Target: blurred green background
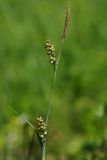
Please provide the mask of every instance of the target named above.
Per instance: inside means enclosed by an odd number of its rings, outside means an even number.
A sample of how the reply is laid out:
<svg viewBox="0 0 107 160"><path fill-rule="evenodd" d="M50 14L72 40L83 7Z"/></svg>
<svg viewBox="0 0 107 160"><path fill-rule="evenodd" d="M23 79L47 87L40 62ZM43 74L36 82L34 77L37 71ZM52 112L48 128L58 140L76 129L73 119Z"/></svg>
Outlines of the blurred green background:
<svg viewBox="0 0 107 160"><path fill-rule="evenodd" d="M71 5L71 21L69 27L68 32L58 70L55 91L53 96L52 107L49 123L49 129L47 144L47 160L107 160L107 78L107 0L78 0L76 1L72 0ZM56 0L52 1L48 0L0 0L0 160L25 160L33 131L31 127L22 120L17 117L7 106L11 106L24 117L31 122L35 124L35 116L45 116L47 112L47 108L52 80L52 67L48 62L48 57L45 52L44 47L44 43L47 37L54 42L57 54L59 50L61 37L63 29L66 5L66 0ZM32 160L35 159L39 160L41 155L37 138L35 138L35 142L32 153Z"/></svg>

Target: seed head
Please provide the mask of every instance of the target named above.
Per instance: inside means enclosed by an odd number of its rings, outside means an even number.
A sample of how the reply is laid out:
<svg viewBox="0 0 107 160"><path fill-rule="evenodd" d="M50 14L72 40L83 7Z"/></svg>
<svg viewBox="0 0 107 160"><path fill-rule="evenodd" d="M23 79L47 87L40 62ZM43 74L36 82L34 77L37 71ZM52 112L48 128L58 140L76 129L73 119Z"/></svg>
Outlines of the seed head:
<svg viewBox="0 0 107 160"><path fill-rule="evenodd" d="M49 54L49 60L50 64L54 65L56 63L55 50L53 43L49 40L46 40L45 44L45 48L47 51L48 56Z"/></svg>
<svg viewBox="0 0 107 160"><path fill-rule="evenodd" d="M42 117L37 117L36 120L36 130L38 135L41 142L44 143L46 140L47 133L46 128L46 124L43 119Z"/></svg>

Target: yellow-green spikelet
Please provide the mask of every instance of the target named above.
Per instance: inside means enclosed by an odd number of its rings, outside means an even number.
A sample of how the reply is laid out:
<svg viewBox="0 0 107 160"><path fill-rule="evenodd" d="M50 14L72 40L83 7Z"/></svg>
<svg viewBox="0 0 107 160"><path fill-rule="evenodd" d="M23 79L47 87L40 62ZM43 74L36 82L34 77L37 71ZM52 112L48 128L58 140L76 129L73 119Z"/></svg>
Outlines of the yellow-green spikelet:
<svg viewBox="0 0 107 160"><path fill-rule="evenodd" d="M47 53L49 56L49 62L53 65L56 63L55 50L53 43L49 40L46 40L45 45L46 51L47 49Z"/></svg>
<svg viewBox="0 0 107 160"><path fill-rule="evenodd" d="M42 117L38 117L37 119L36 117L36 127L37 133L42 143L45 143L47 134L46 128L46 124L43 119Z"/></svg>

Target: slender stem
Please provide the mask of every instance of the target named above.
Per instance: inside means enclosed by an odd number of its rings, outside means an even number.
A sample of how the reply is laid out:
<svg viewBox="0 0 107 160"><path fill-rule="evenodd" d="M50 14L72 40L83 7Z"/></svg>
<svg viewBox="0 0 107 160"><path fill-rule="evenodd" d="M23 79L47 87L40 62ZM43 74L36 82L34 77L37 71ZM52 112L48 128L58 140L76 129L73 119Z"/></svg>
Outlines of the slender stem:
<svg viewBox="0 0 107 160"><path fill-rule="evenodd" d="M45 155L46 147L46 143L44 143L42 153L42 160L45 160Z"/></svg>
<svg viewBox="0 0 107 160"><path fill-rule="evenodd" d="M49 99L48 110L46 116L46 130L48 130L48 122L51 109L52 105L51 107L53 94L54 91L56 78L57 70L58 66L62 51L64 42L64 38L61 42L61 46L60 49L56 63L54 67L54 72L52 81L52 85ZM42 160L45 160L46 158L46 141L43 147L42 154Z"/></svg>
<svg viewBox="0 0 107 160"><path fill-rule="evenodd" d="M48 111L46 117L46 126L48 129L48 122L51 109L52 99L53 94L55 85L56 78L57 70L59 62L61 55L63 47L64 42L64 38L61 42L61 46L60 49L56 63L54 67L54 72L53 77L51 90L50 95L48 107Z"/></svg>
<svg viewBox="0 0 107 160"><path fill-rule="evenodd" d="M15 110L10 106L7 107L12 111L12 112L18 116L20 116L18 117L27 123L34 129L36 128L28 121L28 120L23 117Z"/></svg>
<svg viewBox="0 0 107 160"><path fill-rule="evenodd" d="M50 95L48 107L48 111L46 117L46 128L48 125L48 121L51 108L51 105L53 93L55 84L56 74L56 67L55 65L53 77L51 90Z"/></svg>

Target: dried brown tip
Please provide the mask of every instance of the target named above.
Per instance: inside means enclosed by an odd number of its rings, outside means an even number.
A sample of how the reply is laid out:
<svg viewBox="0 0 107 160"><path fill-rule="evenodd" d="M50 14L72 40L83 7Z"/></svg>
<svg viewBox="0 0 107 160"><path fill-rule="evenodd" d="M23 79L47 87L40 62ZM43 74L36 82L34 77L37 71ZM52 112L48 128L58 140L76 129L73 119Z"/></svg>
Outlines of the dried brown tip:
<svg viewBox="0 0 107 160"><path fill-rule="evenodd" d="M66 36L67 32L68 25L70 20L71 11L70 10L70 0L68 0L67 3L66 12L65 16L64 27L62 36L62 40L64 40Z"/></svg>

